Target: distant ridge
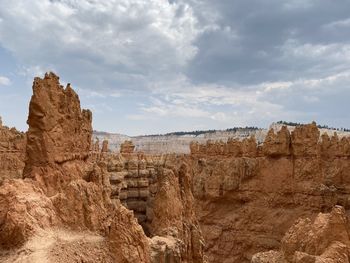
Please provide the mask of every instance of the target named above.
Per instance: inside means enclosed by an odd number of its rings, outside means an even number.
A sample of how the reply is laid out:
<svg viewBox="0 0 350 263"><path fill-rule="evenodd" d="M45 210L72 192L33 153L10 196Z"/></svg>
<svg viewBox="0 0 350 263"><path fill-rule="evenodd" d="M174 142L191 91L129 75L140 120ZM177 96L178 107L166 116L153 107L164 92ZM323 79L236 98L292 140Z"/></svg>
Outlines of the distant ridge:
<svg viewBox="0 0 350 263"><path fill-rule="evenodd" d="M204 134L209 134L219 132L229 132L246 131L250 131L261 130L264 128L253 127L247 126L245 127L238 127L223 129L215 129L205 130L187 131L183 131L173 132L162 134L140 135L143 137L160 136L175 136L192 135L196 136Z"/></svg>
<svg viewBox="0 0 350 263"><path fill-rule="evenodd" d="M350 129L346 128L340 128L330 127L327 125L318 125L316 126L320 129L326 129L330 130L339 131L350 132ZM280 124L288 126L296 126L305 125L306 123L291 122L285 121L278 121L277 124Z"/></svg>

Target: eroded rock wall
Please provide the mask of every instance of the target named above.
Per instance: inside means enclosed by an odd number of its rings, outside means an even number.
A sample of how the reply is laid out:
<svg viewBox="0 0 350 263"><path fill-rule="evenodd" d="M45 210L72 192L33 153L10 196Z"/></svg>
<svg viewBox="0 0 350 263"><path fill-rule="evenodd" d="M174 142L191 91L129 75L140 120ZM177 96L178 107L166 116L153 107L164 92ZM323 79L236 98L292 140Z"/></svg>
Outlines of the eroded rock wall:
<svg viewBox="0 0 350 263"><path fill-rule="evenodd" d="M34 237L43 236L42 232L55 231L59 229L67 229L71 231L91 231L106 241L107 250L100 257L100 261L113 262L150 262L150 247L149 242L142 229L134 217L132 211L126 209L119 203L113 203L110 198L110 187L107 169L104 163L91 163L87 161L89 153L92 133L91 126L92 117L90 111L80 109L79 98L69 85L65 88L60 85L58 77L52 73L47 73L43 79L35 78L33 85L33 94L30 104L28 121L29 127L27 134L26 157L24 173L25 180L19 179L5 180L1 186L0 197L1 210L0 215L0 248L13 249L21 245L25 251L25 244ZM66 251L66 253L72 253L76 256L79 251ZM46 255L46 260L53 262L50 258Z"/></svg>
<svg viewBox="0 0 350 263"><path fill-rule="evenodd" d="M133 212L147 235L151 237L150 244L154 262L161 262L169 254L174 262L203 262L203 249L209 262L249 262L257 252L270 250L265 258L275 258L273 262L284 262L279 253L283 237L296 219L308 217L312 220L321 212L329 212L337 204L349 210L349 155L350 138L334 136L321 135L315 123L298 127L292 133L284 126L277 132L270 130L264 144L258 144L253 136L241 141L234 139L223 142L208 141L205 145L195 143L191 143L191 155L145 155L141 153L134 153L132 148L119 154L114 154L96 151L90 155L92 159L106 162L111 186L111 197L113 202L120 201Z"/></svg>
<svg viewBox="0 0 350 263"><path fill-rule="evenodd" d="M61 237L63 231L69 235L82 236L87 231L96 237L96 249L91 250L94 244L89 244L74 246L65 244L60 246L62 250L62 257L58 256L56 251L42 251L43 257L50 262L56 262L58 258L66 258L68 263L73 260L89 260L87 255L104 262L133 262L196 263L204 262L202 238L194 212L194 201L190 188L190 177L187 169L184 165L179 170L166 165L166 158L153 156L149 158L140 153L133 154L134 146L126 143L121 155L113 155L108 150L108 142L104 141L101 151L98 146L92 146L91 111L81 110L78 96L68 84L65 88L60 85L58 76L48 72L43 79L35 78L33 85L33 95L30 103L26 149L25 156L24 179L5 179L0 189L0 261L30 261L29 257L36 258L31 249L34 240L43 240L54 233ZM6 253L2 253L2 249L14 250L17 248L29 254L24 257L20 254L6 258ZM52 247L59 248L55 238ZM100 247L103 242L104 248Z"/></svg>
<svg viewBox="0 0 350 263"><path fill-rule="evenodd" d="M26 143L26 138L25 133L17 131L15 128L8 128L7 126L3 126L1 118L0 116L0 183L6 178L21 178L24 166L25 147Z"/></svg>
<svg viewBox="0 0 350 263"><path fill-rule="evenodd" d="M129 142L124 143L120 154L110 153L107 140L100 149L98 143L91 145L91 113L80 108L79 98L69 85L65 88L60 85L58 77L52 73L47 73L43 79L35 78L28 119L29 129L26 135L5 127L0 126L0 158L3 153L7 157L0 170L13 178L19 176L10 174L23 168L24 162L10 162L17 156L25 155L24 179L4 179L0 186L0 248L12 249L22 246L43 231L62 229L79 232L88 231L98 236L104 245L92 258L108 262L158 262L191 263L208 262L232 263L241 262L349 262L349 227L347 214L350 208L350 138L321 134L315 124L297 127L292 133L284 127L277 132L269 131L264 144L258 144L253 136L242 140L231 139L226 142L209 141L205 144L191 143L191 155L148 155L134 152L135 146ZM71 254L78 260L77 250L70 248L64 251L68 260ZM83 251L85 260L92 245Z"/></svg>
<svg viewBox="0 0 350 263"><path fill-rule="evenodd" d="M251 262L256 263L285 262L306 263L326 262L330 263L343 262L349 262L350 252L350 242L348 220L344 207L336 206L328 213L319 213L313 221L309 218L301 218L297 220L284 236L281 242L281 246L280 250L261 252L254 255Z"/></svg>
<svg viewBox="0 0 350 263"><path fill-rule="evenodd" d="M90 158L95 161L97 159L106 164L109 175L111 187L111 198L113 202L120 202L127 208L131 210L137 219L139 224L143 227L145 233L150 239L152 262L196 262L204 262L204 257L203 252L204 246L204 242L197 218L194 209L194 200L191 189L191 178L188 167L184 164L183 156L171 155L146 155L142 153L125 152L120 154L112 154L96 153L92 154Z"/></svg>
<svg viewBox="0 0 350 263"><path fill-rule="evenodd" d="M253 139L248 139L241 141L231 140L226 143L218 142L209 142L204 145L193 143L191 147L191 157L188 165L192 168L193 192L195 198L196 210L206 244L206 252L209 262L249 262L254 253L280 248L283 236L297 218L309 217L312 221L319 212L329 212L336 205L342 205L347 212L350 208L350 164L349 137L340 139L335 135L331 138L327 135L320 136L315 123L312 124L298 127L291 134L285 127L277 133L270 131L264 144L257 146Z"/></svg>

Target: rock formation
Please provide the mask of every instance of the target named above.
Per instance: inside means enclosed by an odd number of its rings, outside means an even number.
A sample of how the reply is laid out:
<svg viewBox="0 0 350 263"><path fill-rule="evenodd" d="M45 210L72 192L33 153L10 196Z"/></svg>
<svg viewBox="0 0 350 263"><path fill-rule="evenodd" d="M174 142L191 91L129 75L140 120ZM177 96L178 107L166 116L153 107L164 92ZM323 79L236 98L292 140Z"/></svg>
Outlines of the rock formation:
<svg viewBox="0 0 350 263"><path fill-rule="evenodd" d="M196 143L191 144L191 157L188 161L188 166L192 168L193 193L195 198L196 212L206 244L206 252L209 262L250 262L252 256L260 251L274 250L269 254L276 254L276 249L280 248L283 236L292 225L295 220L305 217L314 218L319 212L330 212L334 205L342 205L347 212L349 207L350 188L350 157L349 148L350 138L339 139L336 135L331 138L326 135L320 136L315 123L312 124L298 127L291 134L285 127L276 133L271 130L266 138L266 142L261 146L248 139L242 141L230 140L226 143L210 141L204 145ZM272 262L285 262L283 261L268 261Z"/></svg>
<svg viewBox="0 0 350 263"><path fill-rule="evenodd" d="M59 83L59 78L51 72L42 79L35 77L33 85L33 94L30 103L28 121L29 129L27 135L27 155L25 173L25 177L31 172L30 168L46 166L57 163L59 164L71 160L83 160L87 158L90 148L92 129L91 123L92 119L92 113L88 110L81 110L78 96L71 87L69 83L65 89Z"/></svg>
<svg viewBox="0 0 350 263"><path fill-rule="evenodd" d="M204 242L194 210L194 199L191 190L191 178L187 168L185 166L180 169L179 165L184 163L180 160L173 160L169 155L161 156L147 156L141 153L128 154L104 155L103 157L109 173L111 188L111 199L116 202L120 200L124 206L133 211L136 218L143 228L147 236L151 238L150 240L153 262L204 262L203 255Z"/></svg>
<svg viewBox="0 0 350 263"><path fill-rule="evenodd" d="M81 109L78 96L69 85L65 88L59 84L59 79L54 73L47 73L43 79L35 78L28 119L29 129L26 134L0 125L0 262L39 262L45 259L51 262L135 262L194 263L209 262L213 263L318 262L349 262L350 248L348 212L350 208L350 138L320 133L315 123L296 127L292 132L284 126L276 132L272 129L267 133L264 144L259 143L254 136L215 141L211 139L204 144L196 142L190 144L190 155L172 154L161 155L141 153L130 140L122 143L120 153L108 151L109 141L103 141L101 149L98 141L92 142L91 111Z"/></svg>
<svg viewBox="0 0 350 263"><path fill-rule="evenodd" d="M140 226L133 217L133 213L122 206L111 202L109 182L106 169L103 164L89 164L86 160L89 152L92 132L91 127L91 111L81 110L78 97L69 84L65 89L59 85L58 77L51 72L43 79L35 78L33 86L33 95L31 100L28 120L29 128L27 135L26 162L24 172L25 180L5 180L1 186L0 201L1 206L0 221L0 245L4 248L10 248L15 249L16 246L24 246L35 237L39 237L41 233L63 228L73 231L92 231L106 241L108 248L106 253L102 256L101 261L105 261L110 257L115 262L150 262L150 250L148 241ZM47 257L53 257L50 253Z"/></svg>
<svg viewBox="0 0 350 263"><path fill-rule="evenodd" d="M258 253L252 257L252 263L287 262L303 263L314 262L349 262L350 254L350 240L348 226L348 220L344 208L340 206L335 206L330 213L319 213L313 221L308 218L300 218L295 223L287 232L283 238L280 251L271 251Z"/></svg>
<svg viewBox="0 0 350 263"><path fill-rule="evenodd" d="M89 154L92 130L92 113L88 110L81 110L78 96L70 86L69 83L65 89L59 84L59 79L54 73L47 73L43 79L35 78L33 84L33 94L30 102L29 109L28 123L29 127L27 134L26 155L24 172L24 177L35 179L48 196L56 195L61 189L66 187L70 183L72 179L79 179L83 177L83 171L80 171Z"/></svg>
<svg viewBox="0 0 350 263"><path fill-rule="evenodd" d="M69 85L64 89L59 83L59 79L54 73L47 73L43 79L35 78L33 86L33 93L29 110L24 179L6 179L0 187L0 262L39 262L45 259L51 262L86 262L123 262L158 262L191 263L204 262L202 235L194 211L194 199L191 192L191 178L188 170L184 165L180 169L166 165L167 157L154 157L148 158L141 153L133 153L134 147L131 142L126 142L120 155L108 152L108 144L104 141L101 152L95 152L96 147L91 146L91 123L92 119L91 112L80 109L79 98ZM1 249L9 249L16 252L9 255L1 253ZM48 244L44 247L33 248L37 242ZM157 163L157 167L152 163L154 158ZM23 256L19 251L26 251Z"/></svg>
<svg viewBox="0 0 350 263"><path fill-rule="evenodd" d="M94 131L93 136L94 140L98 139L101 141L107 139L109 142L109 148L114 152L120 152L120 145L127 140L131 140L135 146L135 151L140 151L146 154L152 155L165 154L170 154L174 153L179 154L190 154L190 146L191 142L195 141L201 144L205 144L208 140L215 141L221 141L226 142L229 140L234 140L241 141L246 138L253 136L255 137L259 145L263 143L270 129L273 129L276 133L282 129L286 129L290 132L294 130L296 126L288 126L278 123L272 123L269 129L256 128L252 127L240 128L234 128L226 130L214 130L198 132L183 132L166 134L154 135L126 136L128 135L116 133L111 133L99 131ZM326 134L331 137L335 131L336 131L340 139L344 137L350 136L350 131L340 130L336 130L333 128L320 128L319 130L321 134Z"/></svg>
<svg viewBox="0 0 350 263"><path fill-rule="evenodd" d="M189 154L190 152L189 146L192 141L197 141L204 144L208 140L212 140L214 141L221 140L226 142L230 137L238 140L242 140L254 135L259 143L263 142L267 133L267 129L249 128L235 128L229 130L205 131L198 133L194 132L174 134L156 135L151 135L129 136L123 134L94 131L93 136L95 140L97 138L101 141L108 138L110 149L114 152L120 152L120 145L127 140L131 140L135 146L135 151L141 151L148 155L169 154L175 153L178 154Z"/></svg>
<svg viewBox="0 0 350 263"><path fill-rule="evenodd" d="M290 148L291 140L290 133L286 126L284 126L275 134L274 129L270 129L265 139L262 149L264 155L273 157L284 156L289 156L291 153L291 146Z"/></svg>
<svg viewBox="0 0 350 263"><path fill-rule="evenodd" d="M102 147L101 152L107 153L109 151L108 144L108 140L104 140L102 143Z"/></svg>
<svg viewBox="0 0 350 263"><path fill-rule="evenodd" d="M131 142L133 141L124 141L124 143L122 143L120 149L120 153L125 154L129 154L134 152L135 147L133 143Z"/></svg>
<svg viewBox="0 0 350 263"><path fill-rule="evenodd" d="M98 152L100 151L99 139L97 138L93 145L93 151Z"/></svg>
<svg viewBox="0 0 350 263"><path fill-rule="evenodd" d="M24 165L25 148L26 142L26 137L24 133L18 131L14 128L9 128L2 125L2 121L0 116L0 183L6 178L21 178Z"/></svg>

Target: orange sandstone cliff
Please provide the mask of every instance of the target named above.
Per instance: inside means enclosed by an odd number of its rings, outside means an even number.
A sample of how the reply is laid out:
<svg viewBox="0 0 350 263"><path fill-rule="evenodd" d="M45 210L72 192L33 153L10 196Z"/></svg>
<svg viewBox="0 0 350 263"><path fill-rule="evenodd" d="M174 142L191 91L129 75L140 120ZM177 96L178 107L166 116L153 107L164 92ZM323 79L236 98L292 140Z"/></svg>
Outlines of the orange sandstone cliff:
<svg viewBox="0 0 350 263"><path fill-rule="evenodd" d="M191 189L191 175L187 166L183 162L181 157L174 155L145 155L142 153L128 151L127 153L113 154L95 153L90 156L92 162L98 162L106 164L111 190L111 196L112 202L120 202L127 208L133 212L138 222L142 227L145 233L150 239L152 262L205 262L203 252L204 246L204 242L194 208L194 199Z"/></svg>
<svg viewBox="0 0 350 263"><path fill-rule="evenodd" d="M189 161L193 176L193 193L196 200L196 211L206 244L206 252L209 262L249 262L254 254L260 251L267 251L280 248L283 236L297 219L309 218L313 220L320 212L329 213L335 205L341 205L347 211L349 210L350 184L350 138L339 139L335 134L331 139L326 135L320 136L315 123L298 127L291 133L285 128L275 133L272 129L268 134L264 144L257 146L253 138L240 141L230 139L227 143L219 142L209 142L205 145L191 143L191 157ZM267 262L315 262L313 261L263 261ZM349 262L347 261L326 261L330 262Z"/></svg>
<svg viewBox="0 0 350 263"><path fill-rule="evenodd" d="M9 128L3 125L1 117L0 118L0 183L6 178L21 178L24 166L25 148L26 142L26 138L25 133L17 131L15 128Z"/></svg>
<svg viewBox="0 0 350 263"><path fill-rule="evenodd" d="M298 219L292 227L286 233L281 242L281 248L277 251L272 250L255 254L252 258L252 263L288 262L304 263L311 262L349 262L350 237L348 227L348 219L344 208L340 206L336 206L328 213L319 213L314 220L310 220L310 218Z"/></svg>
<svg viewBox="0 0 350 263"><path fill-rule="evenodd" d="M48 73L43 79L35 78L33 86L33 94L29 110L26 155L26 162L24 172L25 180L19 179L4 180L0 188L0 244L2 248L12 252L2 253L1 262L79 262L150 262L150 248L147 238L131 212L126 209L120 204L112 204L109 195L109 181L106 177L105 166L96 164L91 165L84 160L88 157L91 139L91 111L81 110L78 97L68 84L65 89L59 85L59 78L52 73Z"/></svg>
<svg viewBox="0 0 350 263"><path fill-rule="evenodd" d="M166 159L156 158L155 165L152 159L133 152L133 147L126 145L125 154L115 155L108 152L108 141L103 142L101 153L98 145L91 146L92 132L91 124L92 114L87 110L81 110L78 96L68 84L66 88L60 85L58 76L48 72L43 79L35 78L33 85L33 94L30 104L28 120L29 127L25 153L25 165L22 179L5 179L0 186L0 262L7 262L158 262L191 263L204 262L202 235L193 209L194 201L191 191L191 179L187 167L183 166L179 171L167 165Z"/></svg>

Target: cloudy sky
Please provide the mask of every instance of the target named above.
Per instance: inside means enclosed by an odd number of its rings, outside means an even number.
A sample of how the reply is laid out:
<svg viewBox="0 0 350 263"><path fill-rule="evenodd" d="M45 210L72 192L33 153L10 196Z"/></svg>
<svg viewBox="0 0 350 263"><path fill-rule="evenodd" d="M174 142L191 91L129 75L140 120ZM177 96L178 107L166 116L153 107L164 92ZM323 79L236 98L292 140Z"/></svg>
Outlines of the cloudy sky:
<svg viewBox="0 0 350 263"><path fill-rule="evenodd" d="M42 75L47 71L56 71L63 83L71 82L81 98L82 106L93 111L93 124L95 129L132 135L187 130L227 128L237 126L252 126L267 127L271 122L281 120L308 122L314 120L321 124L350 128L350 0L115 0L0 0L0 114L7 125L27 130L26 121L33 77Z"/></svg>

